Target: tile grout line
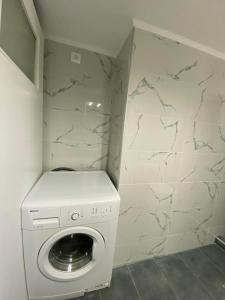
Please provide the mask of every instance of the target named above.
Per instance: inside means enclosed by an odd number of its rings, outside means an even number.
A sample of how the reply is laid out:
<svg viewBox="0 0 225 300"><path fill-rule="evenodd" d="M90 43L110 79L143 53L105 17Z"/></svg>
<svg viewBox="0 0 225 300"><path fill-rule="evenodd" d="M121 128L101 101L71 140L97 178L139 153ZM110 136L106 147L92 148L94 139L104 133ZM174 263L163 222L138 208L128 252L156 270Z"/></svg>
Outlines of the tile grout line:
<svg viewBox="0 0 225 300"><path fill-rule="evenodd" d="M138 296L139 300L143 300L142 299L140 295L139 291L136 285L135 281L133 277L130 269L128 265L126 265L126 266L128 270L129 275L134 286Z"/></svg>
<svg viewBox="0 0 225 300"><path fill-rule="evenodd" d="M178 258L181 262L185 263L184 264L191 273L196 279L206 292L208 295L212 300L216 300L216 298L208 291L207 287L203 281L201 280L200 276L196 276L198 275L194 273L191 268L182 258L178 256Z"/></svg>
<svg viewBox="0 0 225 300"><path fill-rule="evenodd" d="M156 262L154 258L153 259L153 263L154 263L156 267L162 275L163 277L166 281L169 287L170 287L174 294L177 299L178 300L180 300L180 298L177 294L176 291L170 283L167 277L161 269Z"/></svg>
<svg viewBox="0 0 225 300"><path fill-rule="evenodd" d="M101 290L99 290L98 296L99 300L102 300Z"/></svg>

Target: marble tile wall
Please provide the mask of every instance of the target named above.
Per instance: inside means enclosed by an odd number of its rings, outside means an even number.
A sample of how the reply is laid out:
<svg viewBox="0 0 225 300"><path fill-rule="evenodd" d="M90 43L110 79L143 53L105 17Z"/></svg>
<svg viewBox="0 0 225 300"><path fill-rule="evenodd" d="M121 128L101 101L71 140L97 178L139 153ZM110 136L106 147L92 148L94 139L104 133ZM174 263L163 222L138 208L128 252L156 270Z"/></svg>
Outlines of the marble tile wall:
<svg viewBox="0 0 225 300"><path fill-rule="evenodd" d="M82 49L51 41L46 41L45 45L44 98L44 170L47 170L63 166L71 167L80 170L106 169L111 113L111 82L114 71L115 60L109 57ZM81 64L71 63L71 51L81 53Z"/></svg>
<svg viewBox="0 0 225 300"><path fill-rule="evenodd" d="M119 181L121 158L121 153L123 134L124 120L127 100L128 86L129 75L130 69L131 57L133 42L133 32L131 32L123 46L116 60L114 65L112 79L110 85L111 93L112 97L111 110L111 118L110 139L109 146L108 159L107 170L111 178L117 187Z"/></svg>
<svg viewBox="0 0 225 300"><path fill-rule="evenodd" d="M159 255L167 254L185 250L211 243L215 235L225 233L225 62L181 44L135 28L133 50L128 90L120 171L119 190L121 197L121 206L115 264L118 265Z"/></svg>
<svg viewBox="0 0 225 300"><path fill-rule="evenodd" d="M67 166L81 170L106 169L118 187L121 197L121 207L116 252L115 264L118 265L151 257L185 250L210 243L217 234L225 234L225 62L157 35L136 29L129 36L116 60L93 52L50 41L46 42L45 60L44 129L44 169L48 170L56 167ZM81 65L70 63L71 51L80 52L82 56Z"/></svg>

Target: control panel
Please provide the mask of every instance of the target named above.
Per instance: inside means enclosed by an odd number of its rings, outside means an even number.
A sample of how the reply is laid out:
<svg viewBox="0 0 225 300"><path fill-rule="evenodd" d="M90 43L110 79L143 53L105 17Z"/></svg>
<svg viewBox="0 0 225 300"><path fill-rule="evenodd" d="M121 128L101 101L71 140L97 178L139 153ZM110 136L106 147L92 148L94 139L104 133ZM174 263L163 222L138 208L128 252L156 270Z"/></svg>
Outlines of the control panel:
<svg viewBox="0 0 225 300"><path fill-rule="evenodd" d="M93 206L91 209L91 216L94 217L105 217L112 214L112 206L108 205L110 206Z"/></svg>
<svg viewBox="0 0 225 300"><path fill-rule="evenodd" d="M97 222L103 222L112 219L113 215L113 204L108 204L96 203L98 204L87 206L65 207L61 208L60 225L61 226L69 226L78 225Z"/></svg>
<svg viewBox="0 0 225 300"><path fill-rule="evenodd" d="M82 225L95 223L100 222L106 222L112 220L114 216L119 208L118 203L109 202L105 203L101 202L97 202L91 205L86 205L69 206L53 208L40 208L30 209L23 213L22 223L23 229L34 230L39 230L72 226Z"/></svg>

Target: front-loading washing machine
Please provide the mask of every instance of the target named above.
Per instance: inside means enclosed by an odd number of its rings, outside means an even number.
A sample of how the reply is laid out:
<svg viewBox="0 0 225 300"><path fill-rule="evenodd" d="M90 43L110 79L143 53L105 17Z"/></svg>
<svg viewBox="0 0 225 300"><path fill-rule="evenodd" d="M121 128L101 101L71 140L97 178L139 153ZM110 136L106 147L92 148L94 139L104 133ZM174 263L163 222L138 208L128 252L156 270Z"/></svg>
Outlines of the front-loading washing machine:
<svg viewBox="0 0 225 300"><path fill-rule="evenodd" d="M22 226L24 255L26 279L29 299L36 300L45 299L58 300L74 298L84 295L84 293L109 286L111 278L120 201L118 193L107 175L104 171L80 172L47 172L40 179L23 202L22 209Z"/></svg>

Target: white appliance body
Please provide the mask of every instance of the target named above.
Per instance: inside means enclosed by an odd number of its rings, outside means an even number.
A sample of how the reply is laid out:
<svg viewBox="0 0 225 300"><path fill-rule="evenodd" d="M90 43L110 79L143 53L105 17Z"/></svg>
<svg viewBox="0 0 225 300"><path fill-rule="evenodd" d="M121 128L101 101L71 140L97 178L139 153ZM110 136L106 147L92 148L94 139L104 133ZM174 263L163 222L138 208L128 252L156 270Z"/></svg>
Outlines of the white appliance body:
<svg viewBox="0 0 225 300"><path fill-rule="evenodd" d="M26 198L22 206L22 225L24 254L26 277L29 299L35 300L46 299L62 300L81 296L86 292L109 286L111 278L120 200L116 190L105 172L101 171L91 172L48 172L44 174Z"/></svg>

